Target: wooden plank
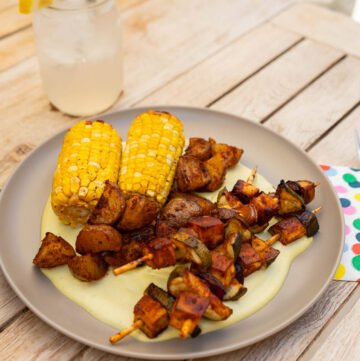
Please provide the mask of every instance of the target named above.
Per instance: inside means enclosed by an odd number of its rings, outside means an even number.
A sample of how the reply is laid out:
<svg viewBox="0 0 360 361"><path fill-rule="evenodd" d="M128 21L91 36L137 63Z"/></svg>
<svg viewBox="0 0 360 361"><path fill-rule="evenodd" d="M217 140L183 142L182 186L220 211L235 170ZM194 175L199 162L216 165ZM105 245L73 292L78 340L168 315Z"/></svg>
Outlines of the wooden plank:
<svg viewBox="0 0 360 361"><path fill-rule="evenodd" d="M325 131L331 127L354 106L360 101L360 60L349 57L333 67L333 68L309 87L292 101L268 120L265 125L275 131L282 134L286 128L286 134L287 138L305 149L313 143Z"/></svg>
<svg viewBox="0 0 360 361"><path fill-rule="evenodd" d="M310 150L310 155L317 160L319 164L338 165L353 167L359 167L360 162L357 156L354 134L354 130L357 125L359 125L360 115L360 105L343 120L323 138L321 138L317 146L316 146Z"/></svg>
<svg viewBox="0 0 360 361"><path fill-rule="evenodd" d="M6 8L0 12L0 39L5 36L30 26L31 22L31 15L25 15L18 13L18 6L12 6Z"/></svg>
<svg viewBox="0 0 360 361"><path fill-rule="evenodd" d="M340 49L346 53L360 56L360 24L353 21L347 16L338 12L332 11L320 6L312 4L307 4L303 3L294 6L290 8L271 20L275 24L284 28L298 33L310 38L330 45L336 48Z"/></svg>
<svg viewBox="0 0 360 361"><path fill-rule="evenodd" d="M360 314L360 287L359 285L351 297L353 302L348 302L347 307L345 307L332 319L327 328L316 340L300 359L302 361L308 361L325 360L329 361L346 360L358 360L360 353L360 340L359 336Z"/></svg>
<svg viewBox="0 0 360 361"><path fill-rule="evenodd" d="M0 344L0 359L3 360L40 360L67 361L85 347L81 344L74 341L67 337L62 335L54 329L47 325L29 311L19 317L8 327L1 333Z"/></svg>
<svg viewBox="0 0 360 361"><path fill-rule="evenodd" d="M146 105L161 104L159 105L173 104L176 98L176 104L204 106L212 102L218 97L232 88L257 71L296 43L301 40L301 37L291 32L283 30L270 24L266 24L255 29L219 51L218 53L186 72L164 87L156 91L136 105Z"/></svg>
<svg viewBox="0 0 360 361"><path fill-rule="evenodd" d="M218 101L212 107L216 109L230 111L245 118L258 122L264 119L294 96L328 68L342 57L343 53L327 46L310 40L305 40L266 67L235 90Z"/></svg>

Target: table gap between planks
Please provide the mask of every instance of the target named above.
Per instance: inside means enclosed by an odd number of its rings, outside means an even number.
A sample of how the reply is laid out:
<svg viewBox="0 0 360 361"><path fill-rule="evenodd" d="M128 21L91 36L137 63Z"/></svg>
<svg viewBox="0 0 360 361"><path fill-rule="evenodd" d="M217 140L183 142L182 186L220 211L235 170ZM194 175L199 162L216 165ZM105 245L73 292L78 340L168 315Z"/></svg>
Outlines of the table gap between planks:
<svg viewBox="0 0 360 361"><path fill-rule="evenodd" d="M122 11L124 34L125 91L112 111L134 106L161 105L184 105L206 107L236 114L275 130L308 152L317 163L360 166L352 141L353 129L360 119L360 26L345 16L311 4L296 4L291 0L273 0L270 6L267 0L188 1L178 0L120 0L119 5ZM1 116L0 187L4 184L16 166L32 149L52 135L78 121L52 109L42 91L31 28L31 17L17 14L17 0L3 0L0 5L0 112ZM287 328L259 343L221 356L207 358L208 361L263 360L356 360L360 353L358 327L360 320L360 287L357 283L333 282L308 312ZM0 360L129 360L87 347L60 334L39 319L22 304L0 273Z"/></svg>

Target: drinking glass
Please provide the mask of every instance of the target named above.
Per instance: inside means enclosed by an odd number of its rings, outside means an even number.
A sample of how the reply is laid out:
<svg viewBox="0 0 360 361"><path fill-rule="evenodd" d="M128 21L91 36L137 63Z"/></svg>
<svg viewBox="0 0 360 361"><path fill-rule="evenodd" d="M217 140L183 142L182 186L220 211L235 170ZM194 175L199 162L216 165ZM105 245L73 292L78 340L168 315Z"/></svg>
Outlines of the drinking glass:
<svg viewBox="0 0 360 361"><path fill-rule="evenodd" d="M121 26L115 0L53 0L50 6L42 8L34 12L33 25L43 86L50 102L57 108L65 113L76 116L85 116L102 112L108 108L116 101L122 90L123 82L122 48L121 39Z"/></svg>

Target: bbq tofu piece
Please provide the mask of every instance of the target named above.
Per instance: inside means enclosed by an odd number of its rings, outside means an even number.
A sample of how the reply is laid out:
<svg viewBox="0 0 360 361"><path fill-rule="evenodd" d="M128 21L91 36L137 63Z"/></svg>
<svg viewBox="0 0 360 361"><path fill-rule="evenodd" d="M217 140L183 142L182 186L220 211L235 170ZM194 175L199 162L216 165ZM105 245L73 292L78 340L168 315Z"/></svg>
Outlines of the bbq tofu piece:
<svg viewBox="0 0 360 361"><path fill-rule="evenodd" d="M83 228L79 233L76 240L76 251L83 255L89 253L97 253L105 251L120 251L122 244L122 239L120 233L114 228L108 225L92 225L86 224Z"/></svg>
<svg viewBox="0 0 360 361"><path fill-rule="evenodd" d="M180 192L189 192L204 188L212 179L208 170L203 161L199 160L199 159L192 156L185 156L180 157L177 167L175 176L177 188Z"/></svg>
<svg viewBox="0 0 360 361"><path fill-rule="evenodd" d="M214 248L223 240L224 236L224 225L218 218L207 216L192 218L188 223L187 227L193 229L196 233L201 241L210 249Z"/></svg>
<svg viewBox="0 0 360 361"><path fill-rule="evenodd" d="M203 190L211 192L216 190L220 188L223 183L225 179L226 171L226 165L225 161L223 157L220 153L217 153L209 159L203 163L203 165L210 176L210 182L203 186Z"/></svg>
<svg viewBox="0 0 360 361"><path fill-rule="evenodd" d="M142 323L140 329L150 338L154 338L167 328L169 323L169 318L167 310L160 303L156 301L148 295L144 295L137 303L134 307L134 322L140 320Z"/></svg>
<svg viewBox="0 0 360 361"><path fill-rule="evenodd" d="M304 226L297 217L289 217L291 218L286 218L278 222L272 226L268 230L272 235L279 234L281 243L285 245L289 244L302 237L306 235L306 230Z"/></svg>
<svg viewBox="0 0 360 361"><path fill-rule="evenodd" d="M276 196L271 194L267 194L262 192L257 196L251 199L250 204L254 205L256 209L257 215L257 220L256 225L262 225L270 221L271 218L276 215L279 209L279 200Z"/></svg>
<svg viewBox="0 0 360 361"><path fill-rule="evenodd" d="M175 251L174 244L171 239L163 237L164 238L157 238L153 240L146 245L144 249L144 255L149 254L153 254L152 259L146 261L147 265L155 269L167 267L176 264L176 256Z"/></svg>
<svg viewBox="0 0 360 361"><path fill-rule="evenodd" d="M209 159L212 155L212 150L210 142L202 138L190 138L189 140L189 144L185 151L185 155L187 156L191 156L203 161Z"/></svg>
<svg viewBox="0 0 360 361"><path fill-rule="evenodd" d="M243 204L248 204L252 198L256 197L260 192L259 188L258 188L244 180L238 180L234 186L231 192L231 194L232 194L238 198Z"/></svg>
<svg viewBox="0 0 360 361"><path fill-rule="evenodd" d="M211 148L212 154L213 156L218 154L223 158L225 167L227 169L232 167L237 164L241 157L243 153L243 149L238 148L234 146L231 146L226 144L216 143L215 140L214 140L210 138L209 140L211 144Z"/></svg>
<svg viewBox="0 0 360 361"><path fill-rule="evenodd" d="M177 298L174 304L170 314L170 320L169 324L173 327L180 330L180 337L185 338L189 337L193 332L197 326L202 317L210 302L209 298L194 293L186 292L181 292Z"/></svg>
<svg viewBox="0 0 360 361"><path fill-rule="evenodd" d="M43 268L51 268L62 265L66 264L72 258L76 256L75 251L72 246L61 237L57 236L50 232L47 232L42 242L38 252L32 262L38 267Z"/></svg>
<svg viewBox="0 0 360 361"><path fill-rule="evenodd" d="M260 256L255 250L250 243L243 243L240 250L239 257L240 262L243 268L243 273L245 277L258 270L262 267L262 260Z"/></svg>
<svg viewBox="0 0 360 361"><path fill-rule="evenodd" d="M92 212L89 217L88 222L90 224L100 224L113 225L122 215L125 209L126 201L124 195L116 183L106 180L104 190L97 204Z"/></svg>
<svg viewBox="0 0 360 361"><path fill-rule="evenodd" d="M217 251L211 251L212 258L212 262L210 271L216 278L220 280L222 284L226 287L230 285L235 276L235 268L233 259L222 254Z"/></svg>

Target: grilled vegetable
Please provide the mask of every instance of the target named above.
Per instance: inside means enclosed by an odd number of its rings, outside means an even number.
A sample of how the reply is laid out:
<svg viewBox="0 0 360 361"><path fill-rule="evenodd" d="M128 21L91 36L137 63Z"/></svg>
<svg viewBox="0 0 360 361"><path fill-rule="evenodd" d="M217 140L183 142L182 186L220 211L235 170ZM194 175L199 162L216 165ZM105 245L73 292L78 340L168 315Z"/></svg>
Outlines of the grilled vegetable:
<svg viewBox="0 0 360 361"><path fill-rule="evenodd" d="M73 126L65 135L64 142L59 155L57 167L53 177L51 197L51 204L54 211L62 222L74 226L81 224L85 224L90 214L98 202L102 194L106 180L116 182L118 178L121 155L121 139L115 130L111 125L99 120L95 121L82 121Z"/></svg>
<svg viewBox="0 0 360 361"><path fill-rule="evenodd" d="M188 222L188 227L195 231L201 241L210 249L214 248L223 240L224 234L224 224L217 218L208 216L199 217L193 218Z"/></svg>
<svg viewBox="0 0 360 361"><path fill-rule="evenodd" d="M89 282L98 280L105 276L107 272L108 266L101 256L98 254L86 254L86 255L74 257L68 261L68 266L73 276L82 281Z"/></svg>
<svg viewBox="0 0 360 361"><path fill-rule="evenodd" d="M198 159L203 161L209 159L212 155L212 150L210 142L202 138L190 138L189 140L189 144L185 151L185 155L194 157Z"/></svg>
<svg viewBox="0 0 360 361"><path fill-rule="evenodd" d="M201 270L207 270L211 265L211 254L207 247L198 239L188 234L183 231L179 231L172 238L176 247L176 259L179 260L190 261L197 265Z"/></svg>
<svg viewBox="0 0 360 361"><path fill-rule="evenodd" d="M291 188L288 184L283 181L282 179L276 190L276 195L279 200L279 207L278 214L281 215L289 214L304 211L305 209L305 204L304 199Z"/></svg>
<svg viewBox="0 0 360 361"><path fill-rule="evenodd" d="M167 292L153 283L152 283L145 289L144 294L148 295L152 298L158 302L170 312L172 308L175 301L175 298L172 296Z"/></svg>
<svg viewBox="0 0 360 361"><path fill-rule="evenodd" d="M122 244L122 239L120 234L117 230L112 227L108 225L85 225L78 235L76 241L76 251L81 254L93 253L97 253L105 251L120 251Z"/></svg>
<svg viewBox="0 0 360 361"><path fill-rule="evenodd" d="M271 218L277 214L279 209L279 200L276 196L272 194L267 194L262 192L257 196L252 198L250 202L251 205L254 205L257 213L257 219L256 224L261 225L265 224L269 222Z"/></svg>
<svg viewBox="0 0 360 361"><path fill-rule="evenodd" d="M220 280L222 284L226 287L230 285L235 276L234 259L222 254L217 251L212 251L212 262L210 271L216 278Z"/></svg>
<svg viewBox="0 0 360 361"><path fill-rule="evenodd" d="M260 192L260 190L256 187L250 183L244 180L238 180L235 184L231 192L231 194L235 196L244 204L248 204L252 198L256 197Z"/></svg>
<svg viewBox="0 0 360 361"><path fill-rule="evenodd" d="M211 181L210 173L201 160L192 156L185 156L180 157L177 168L176 173L176 185L177 189L181 192L189 192L197 190L202 189Z"/></svg>
<svg viewBox="0 0 360 361"><path fill-rule="evenodd" d="M309 203L314 199L315 195L315 189L318 184L315 183L310 181L304 180L299 180L297 181L287 181L286 184L296 193L301 196L304 201L305 205Z"/></svg>
<svg viewBox="0 0 360 361"><path fill-rule="evenodd" d="M170 314L170 321L169 323L171 326L180 330L180 337L185 338L189 337L194 331L208 306L210 302L208 298L197 294L185 291L180 293L176 299Z"/></svg>
<svg viewBox="0 0 360 361"><path fill-rule="evenodd" d="M122 215L125 209L125 196L120 190L117 184L113 182L107 180L105 183L105 187L103 192L97 204L90 215L88 222L90 224L100 224L113 225Z"/></svg>
<svg viewBox="0 0 360 361"><path fill-rule="evenodd" d="M50 268L66 264L69 260L75 256L75 252L72 246L62 238L57 236L50 232L47 232L42 242L38 252L32 262L38 267L43 268Z"/></svg>
<svg viewBox="0 0 360 361"><path fill-rule="evenodd" d="M241 236L242 242L249 242L251 239L252 235L250 231L239 219L233 218L227 222L227 223L225 227L225 240L235 234L240 234Z"/></svg>
<svg viewBox="0 0 360 361"><path fill-rule="evenodd" d="M216 143L215 140L210 138L209 141L210 141L212 154L214 156L218 154L223 158L225 167L227 169L232 167L237 164L241 157L243 153L243 149L242 149L232 146L225 144Z"/></svg>
<svg viewBox="0 0 360 361"><path fill-rule="evenodd" d="M196 272L196 270L194 274L207 284L211 292L221 300L222 300L226 292L226 290L224 286L220 281L220 280L210 273L206 272Z"/></svg>
<svg viewBox="0 0 360 361"><path fill-rule="evenodd" d="M185 138L183 132L183 126L179 119L169 113L159 111L149 110L137 116L133 121L129 130L122 161L119 183L120 189L126 192L133 192L150 198L157 201L160 205L164 204L170 191L175 174L177 163L183 150Z"/></svg>
<svg viewBox="0 0 360 361"><path fill-rule="evenodd" d="M205 168L210 176L210 181L204 186L203 190L211 192L216 190L220 188L224 181L226 173L226 169L227 169L225 161L221 153L215 153L211 158L203 162Z"/></svg>
<svg viewBox="0 0 360 361"><path fill-rule="evenodd" d="M220 207L222 208L217 208L217 216L222 222L226 222L237 216L237 214L235 210L227 208L224 208Z"/></svg>
<svg viewBox="0 0 360 361"><path fill-rule="evenodd" d="M306 231L306 235L307 237L311 237L315 235L319 230L319 224L316 215L312 212L305 210L304 212L300 214L295 216L302 224L305 227Z"/></svg>
<svg viewBox="0 0 360 361"><path fill-rule="evenodd" d="M155 219L160 209L159 203L151 198L145 196L133 194L129 196L126 202L125 210L121 218L116 227L121 230L133 230L141 228L150 225Z"/></svg>
<svg viewBox="0 0 360 361"><path fill-rule="evenodd" d="M227 190L225 186L222 190L218 192L217 201L217 207L220 208L228 208L236 210L240 209L243 205L241 201Z"/></svg>
<svg viewBox="0 0 360 361"><path fill-rule="evenodd" d="M237 279L233 279L229 286L227 287L226 292L223 299L227 301L231 300L232 301L237 300L247 293L247 288L242 285Z"/></svg>

